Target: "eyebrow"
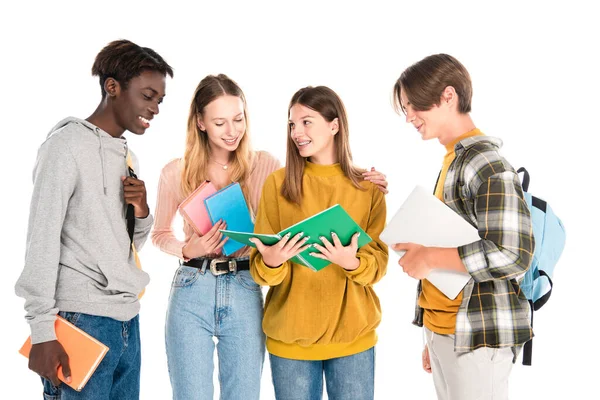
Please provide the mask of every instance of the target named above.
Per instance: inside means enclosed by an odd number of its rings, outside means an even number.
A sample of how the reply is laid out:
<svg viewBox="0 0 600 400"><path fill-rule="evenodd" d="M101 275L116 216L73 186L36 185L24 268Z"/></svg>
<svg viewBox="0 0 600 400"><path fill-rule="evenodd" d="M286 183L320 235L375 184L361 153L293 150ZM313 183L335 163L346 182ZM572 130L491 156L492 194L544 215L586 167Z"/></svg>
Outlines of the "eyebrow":
<svg viewBox="0 0 600 400"><path fill-rule="evenodd" d="M149 90L153 92L154 94L158 94L160 93L151 87L144 87L146 88L142 88L142 90Z"/></svg>
<svg viewBox="0 0 600 400"><path fill-rule="evenodd" d="M228 118L222 117L216 117L212 119L213 121L218 120L225 120ZM238 114L234 116L234 118L236 117L243 116L243 112L242 112L238 113Z"/></svg>
<svg viewBox="0 0 600 400"><path fill-rule="evenodd" d="M310 115L306 115L304 116L298 119L300 119L300 120L308 118L314 118L314 117ZM292 119L289 119L290 122L292 122Z"/></svg>

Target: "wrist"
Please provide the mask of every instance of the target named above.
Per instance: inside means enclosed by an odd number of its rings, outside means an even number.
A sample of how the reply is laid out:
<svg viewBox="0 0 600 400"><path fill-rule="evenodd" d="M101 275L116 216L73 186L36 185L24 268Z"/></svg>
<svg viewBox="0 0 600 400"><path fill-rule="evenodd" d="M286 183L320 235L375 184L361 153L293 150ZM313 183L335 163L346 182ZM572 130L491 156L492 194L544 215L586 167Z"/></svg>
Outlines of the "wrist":
<svg viewBox="0 0 600 400"><path fill-rule="evenodd" d="M149 208L147 204L146 204L142 207L140 207L134 206L134 214L136 218L143 219L149 216Z"/></svg>
<svg viewBox="0 0 600 400"><path fill-rule="evenodd" d="M188 247L189 243L187 243L183 246L182 250L182 254L184 258L184 259L189 260L197 257L199 256L191 254L192 252Z"/></svg>
<svg viewBox="0 0 600 400"><path fill-rule="evenodd" d="M360 265L360 261L359 258L355 257L353 259L346 264L341 266L343 267L342 268L349 271L353 271L357 269Z"/></svg>
<svg viewBox="0 0 600 400"><path fill-rule="evenodd" d="M282 266L284 264L282 263L278 263L274 262L271 260L265 260L264 256L263 258L263 263L269 268L278 268Z"/></svg>

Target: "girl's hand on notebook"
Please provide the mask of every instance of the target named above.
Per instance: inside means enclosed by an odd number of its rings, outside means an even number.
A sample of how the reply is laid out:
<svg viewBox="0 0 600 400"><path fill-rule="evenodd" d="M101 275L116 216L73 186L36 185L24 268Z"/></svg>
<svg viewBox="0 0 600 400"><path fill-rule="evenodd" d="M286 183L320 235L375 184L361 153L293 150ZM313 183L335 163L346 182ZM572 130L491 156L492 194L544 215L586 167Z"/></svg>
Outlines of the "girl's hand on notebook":
<svg viewBox="0 0 600 400"><path fill-rule="evenodd" d="M218 230L222 229L226 229L226 223L223 221L218 221L204 236L198 236L195 232L183 248L182 251L184 258L189 259L200 257L219 252L228 239L227 237L223 240L223 234Z"/></svg>
<svg viewBox="0 0 600 400"><path fill-rule="evenodd" d="M303 232L296 234L293 238L290 238L290 233L286 234L279 242L271 246L264 245L259 239L255 238L249 239L255 244L257 249L261 253L264 264L271 268L276 268L280 266L285 262L312 246L310 244L305 246L306 241L310 238L309 236L302 238Z"/></svg>
<svg viewBox="0 0 600 400"><path fill-rule="evenodd" d="M424 370L428 373L432 373L431 365L430 361L430 357L427 344L425 347L422 353L422 365Z"/></svg>
<svg viewBox="0 0 600 400"><path fill-rule="evenodd" d="M386 175L380 172L376 171L375 167L371 167L371 170L363 173L364 180L370 181L371 182L378 186L378 189L385 194L389 193L388 188L387 190L388 183L386 179Z"/></svg>
<svg viewBox="0 0 600 400"><path fill-rule="evenodd" d="M347 246L343 246L338 237L334 232L331 233L333 244L328 241L324 236L319 239L323 242L324 246L314 244L314 247L321 253L312 253L309 255L319 258L327 260L342 267L343 268L350 271L356 270L360 266L360 261L356 256L358 249L358 238L360 233L354 234L349 245Z"/></svg>

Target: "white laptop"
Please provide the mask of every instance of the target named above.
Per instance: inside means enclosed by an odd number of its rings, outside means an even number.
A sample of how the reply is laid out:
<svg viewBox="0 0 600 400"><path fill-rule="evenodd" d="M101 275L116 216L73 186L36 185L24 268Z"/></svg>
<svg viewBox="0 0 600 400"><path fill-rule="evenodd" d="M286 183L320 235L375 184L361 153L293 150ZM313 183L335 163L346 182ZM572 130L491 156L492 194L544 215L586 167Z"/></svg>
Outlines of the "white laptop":
<svg viewBox="0 0 600 400"><path fill-rule="evenodd" d="M408 242L420 244L425 246L446 247L456 247L481 240L476 229L436 197L421 186L416 186L390 221L380 236L381 240L390 246L396 243L404 243ZM450 299L455 299L471 278L470 274L439 269L435 269L425 278L429 281ZM395 251L401 257L405 251Z"/></svg>

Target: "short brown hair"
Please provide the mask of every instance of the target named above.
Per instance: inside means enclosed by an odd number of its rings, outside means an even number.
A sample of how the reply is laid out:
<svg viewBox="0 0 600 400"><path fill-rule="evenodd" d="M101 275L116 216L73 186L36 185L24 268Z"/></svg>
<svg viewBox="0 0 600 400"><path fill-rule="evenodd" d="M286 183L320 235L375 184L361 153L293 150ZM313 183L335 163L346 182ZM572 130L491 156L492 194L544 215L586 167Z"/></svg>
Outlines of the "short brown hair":
<svg viewBox="0 0 600 400"><path fill-rule="evenodd" d="M394 105L397 112L405 112L400 100L401 90L404 92L413 109L420 111L427 111L435 105L440 105L440 98L446 87L452 86L458 95L459 99L458 111L463 114L471 112L472 86L470 75L464 66L455 58L446 54L435 54L427 57L405 69L394 85Z"/></svg>
<svg viewBox="0 0 600 400"><path fill-rule="evenodd" d="M103 99L106 95L104 84L107 78L114 78L125 90L130 80L138 76L145 71L156 71L166 76L173 77L173 69L159 54L150 48L146 47L142 47L128 40L123 40L114 41L105 46L97 55L94 63L92 67L92 75L99 77Z"/></svg>

